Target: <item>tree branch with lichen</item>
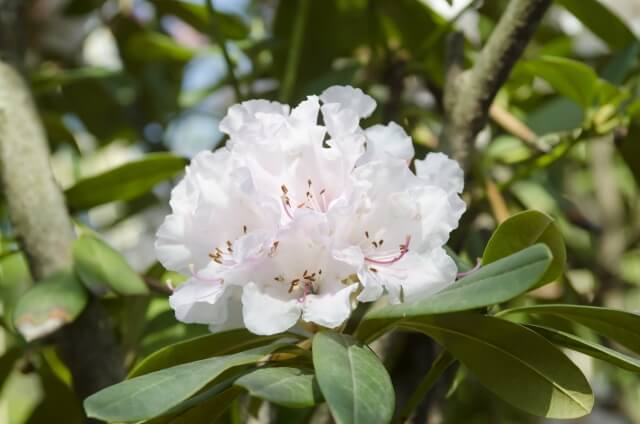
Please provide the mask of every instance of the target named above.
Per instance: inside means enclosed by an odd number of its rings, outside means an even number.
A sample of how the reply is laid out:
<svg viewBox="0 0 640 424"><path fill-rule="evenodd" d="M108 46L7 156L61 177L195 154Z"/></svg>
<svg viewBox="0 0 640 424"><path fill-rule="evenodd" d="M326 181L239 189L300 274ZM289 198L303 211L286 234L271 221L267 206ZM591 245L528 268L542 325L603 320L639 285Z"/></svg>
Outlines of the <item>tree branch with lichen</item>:
<svg viewBox="0 0 640 424"><path fill-rule="evenodd" d="M472 146L476 136L486 124L490 107L499 89L506 80L512 68L521 55L534 33L544 14L551 4L551 0L512 0L509 4L479 55L473 67L467 70L462 71L463 40L461 34L453 33L449 41L446 82L444 96L445 120L441 138L446 148L465 170L469 169Z"/></svg>

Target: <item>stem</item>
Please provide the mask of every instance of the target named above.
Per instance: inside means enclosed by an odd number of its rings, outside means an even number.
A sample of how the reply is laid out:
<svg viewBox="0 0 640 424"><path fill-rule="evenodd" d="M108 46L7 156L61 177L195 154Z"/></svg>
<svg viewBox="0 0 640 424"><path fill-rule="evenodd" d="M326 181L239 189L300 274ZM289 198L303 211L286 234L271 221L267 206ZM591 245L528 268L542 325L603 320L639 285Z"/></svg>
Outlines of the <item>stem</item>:
<svg viewBox="0 0 640 424"><path fill-rule="evenodd" d="M414 391L399 413L397 419L396 423L403 423L409 419L413 412L422 401L441 375L456 361L446 350L442 350L436 358L428 372L422 381Z"/></svg>
<svg viewBox="0 0 640 424"><path fill-rule="evenodd" d="M459 72L462 59L460 36L454 36L449 48L450 56L449 65L453 67L453 72L447 72L447 82L445 88L445 121L441 138L452 156L461 163L463 169L469 170L470 154L476 135L486 125L489 108L497 92L508 76L513 66L532 37L538 24L551 3L551 0L511 0L473 67L465 72Z"/></svg>
<svg viewBox="0 0 640 424"><path fill-rule="evenodd" d="M213 6L213 0L205 0L205 2L211 22L210 30L210 34L214 41L214 42L218 44L221 50L224 60L226 64L229 81L232 86L237 102L242 101L242 95L240 89L239 84L234 72L234 66L228 51L225 38L222 34L218 32L215 22L215 10Z"/></svg>
<svg viewBox="0 0 640 424"><path fill-rule="evenodd" d="M285 72L282 82L280 100L285 103L290 102L295 85L304 38L305 28L309 13L310 5L310 0L300 0L298 3L298 9L292 33L290 45L289 59L286 65Z"/></svg>

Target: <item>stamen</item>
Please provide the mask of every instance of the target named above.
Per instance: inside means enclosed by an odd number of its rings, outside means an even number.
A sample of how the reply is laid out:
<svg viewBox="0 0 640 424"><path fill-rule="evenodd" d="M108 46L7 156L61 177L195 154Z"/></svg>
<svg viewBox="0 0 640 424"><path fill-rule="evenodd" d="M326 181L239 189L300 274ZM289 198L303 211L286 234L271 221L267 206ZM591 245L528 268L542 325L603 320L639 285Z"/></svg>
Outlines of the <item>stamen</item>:
<svg viewBox="0 0 640 424"><path fill-rule="evenodd" d="M409 234L406 238L405 243L399 246L400 250L399 254L392 258L388 259L374 259L369 257L365 257L365 260L371 263L382 265L389 265L395 263L404 257L409 250L409 246L411 238Z"/></svg>

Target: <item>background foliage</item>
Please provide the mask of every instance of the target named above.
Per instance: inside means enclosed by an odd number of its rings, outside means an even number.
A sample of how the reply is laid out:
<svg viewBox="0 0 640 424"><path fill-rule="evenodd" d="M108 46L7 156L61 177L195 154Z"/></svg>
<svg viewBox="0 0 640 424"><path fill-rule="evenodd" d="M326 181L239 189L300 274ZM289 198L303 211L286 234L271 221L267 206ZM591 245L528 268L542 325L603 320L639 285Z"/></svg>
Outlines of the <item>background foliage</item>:
<svg viewBox="0 0 640 424"><path fill-rule="evenodd" d="M33 0L27 3L26 72L50 144L52 165L80 236L74 245L75 274L57 275L36 289L3 204L1 220L0 299L2 306L0 423L83 422L81 404L70 385L71 377L47 335L55 329L40 326L53 318L72 321L88 301L84 285L105 305L122 350L125 368L132 376L220 354L236 354L238 364L250 363L275 348L240 332L223 342L208 340L152 352L205 333L207 328L177 323L167 303L168 285L180 284L182 277L165 271L153 260L153 234L167 210L168 191L193 153L225 143L216 126L230 103L256 97L296 102L333 84L359 85L380 103L369 123L397 121L412 135L418 158L430 151L447 149L438 139L443 125L447 38L456 29L464 30L464 63L471 66L508 3L504 1L458 2L407 0L346 0L214 1L214 10L195 0L80 0L58 1ZM640 362L631 352L640 353L640 334L634 316L609 310L596 318L585 305L633 311L640 309L640 40L640 11L634 1L559 0L554 3L490 109L490 122L475 142L465 188L468 210L449 244L466 268L480 257L484 266L536 243L546 243L554 259L539 283L551 283L505 304L500 313L527 326L558 345L573 349L570 355L590 381L597 398L594 415L579 422L640 422ZM502 400L501 357L490 351L494 367L485 375L468 373L465 367L451 366L418 409L417 422L441 419L445 422L537 422L535 401L525 413ZM280 368L272 375L248 374L212 402L190 410L185 423L218 416L225 422L241 422L261 411L257 396L304 409L274 408L278 422L303 422L328 383L296 368ZM413 334L372 346L384 359L395 386L399 405L405 403L441 349L422 334ZM459 327L481 335L485 325L497 334L516 332L509 324L493 325L490 317L467 323L462 315L451 322L403 323L404 327L426 333L455 355L466 356L455 343L439 333L438 326ZM369 354L351 340L333 340L328 336L314 342L314 355L322 349L339 356L332 342L365 357ZM298 388L298 399L271 389L265 395L263 381L290 379ZM500 303L531 287L525 285L510 295L478 302L477 307ZM226 369L213 359L198 365L223 374ZM394 313L374 317L371 327L394 320ZM479 290L466 295L474 299L488 292ZM446 308L447 293L434 307ZM198 390L210 381L199 381L192 386ZM381 401L379 414L390 414ZM435 363L452 363L441 355ZM548 303L579 305L546 307Z"/></svg>

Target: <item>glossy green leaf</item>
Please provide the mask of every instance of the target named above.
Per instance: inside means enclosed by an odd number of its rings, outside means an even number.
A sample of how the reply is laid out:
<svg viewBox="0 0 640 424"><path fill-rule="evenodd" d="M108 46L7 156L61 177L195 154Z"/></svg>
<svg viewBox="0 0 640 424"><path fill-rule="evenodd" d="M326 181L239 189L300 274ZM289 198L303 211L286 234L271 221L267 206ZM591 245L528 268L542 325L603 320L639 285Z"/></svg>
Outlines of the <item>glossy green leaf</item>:
<svg viewBox="0 0 640 424"><path fill-rule="evenodd" d="M551 328L537 325L526 325L552 342L556 344L585 354L605 361L624 369L635 372L640 372L640 359L632 357L601 345L581 338L575 335Z"/></svg>
<svg viewBox="0 0 640 424"><path fill-rule="evenodd" d="M87 416L107 421L135 421L149 419L164 414L198 392L224 372L232 369L252 364L265 359L267 355L280 346L273 344L226 356L215 357L168 368L125 381L102 390L86 399L84 403Z"/></svg>
<svg viewBox="0 0 640 424"><path fill-rule="evenodd" d="M139 196L149 191L157 184L171 178L183 170L186 164L185 159L166 153L155 153L147 155L139 160L133 161L98 175L81 180L65 191L66 200L69 207L74 211L88 209L103 204L119 200L128 200Z"/></svg>
<svg viewBox="0 0 640 424"><path fill-rule="evenodd" d="M545 273L552 260L551 253L545 245L537 244L481 268L477 271L459 280L446 289L426 299L412 303L386 306L368 313L361 322L356 334L359 339L369 341L380 335L384 331L403 319L475 309L507 301L527 291L536 285Z"/></svg>
<svg viewBox="0 0 640 424"><path fill-rule="evenodd" d="M270 336L258 336L244 329L237 329L201 336L167 346L155 352L140 362L129 374L129 378L131 378L166 368L211 357L216 356L226 355L261 346L282 338L282 334Z"/></svg>
<svg viewBox="0 0 640 424"><path fill-rule="evenodd" d="M120 253L115 250L99 238L84 234L74 241L73 250L74 264L76 272L85 285L98 294L108 288L122 295L143 295L148 293L147 287L141 278L130 266Z"/></svg>
<svg viewBox="0 0 640 424"><path fill-rule="evenodd" d="M313 340L313 361L319 386L337 424L361 424L377 422L382 423L390 422L393 415L395 402L394 390L389 376L384 366L373 352L366 346L361 344L348 335L327 331L316 334Z"/></svg>
<svg viewBox="0 0 640 424"><path fill-rule="evenodd" d="M522 62L518 65L532 74L545 80L560 94L566 96L585 108L590 107L593 101L598 82L598 77L594 70L587 65L577 61L561 57L549 56L543 56L539 58Z"/></svg>
<svg viewBox="0 0 640 424"><path fill-rule="evenodd" d="M627 26L624 21L602 4L601 0L556 0L558 4L562 5L586 26L592 32L614 49L621 49L627 46L634 41L635 37L633 33Z"/></svg>
<svg viewBox="0 0 640 424"><path fill-rule="evenodd" d="M313 372L311 371L288 367L278 367L276 368L264 368L253 371L243 376L236 380L235 385L245 388L251 396L257 397L279 405L291 408L303 408L313 406L322 400L322 396L316 382Z"/></svg>
<svg viewBox="0 0 640 424"><path fill-rule="evenodd" d="M73 321L84 308L88 300L88 294L82 285L71 271L61 271L39 282L29 289L18 301L13 314L15 325L24 338L28 341L45 336L54 332L61 327Z"/></svg>
<svg viewBox="0 0 640 424"><path fill-rule="evenodd" d="M548 269L540 281L539 285L551 282L560 277L564 270L566 259L566 249L562 235L559 229L552 218L542 212L534 210L528 210L513 215L499 225L488 242L483 254L483 264L489 264L537 243L543 243L550 249L553 259Z"/></svg>
<svg viewBox="0 0 640 424"><path fill-rule="evenodd" d="M425 333L433 338L473 373L483 385L507 402L533 415L551 418L574 418L583 416L589 413L593 407L594 397L588 382L579 369L565 355L546 339L533 331L517 324L497 318L476 314L461 313L448 315L440 315L402 321L400 327Z"/></svg>
<svg viewBox="0 0 640 424"><path fill-rule="evenodd" d="M523 307L506 310L499 312L501 316L517 314L548 314L560 317L589 328L600 334L613 340L630 350L640 354L640 315L625 311L608 308L588 306L557 304L548 304Z"/></svg>

